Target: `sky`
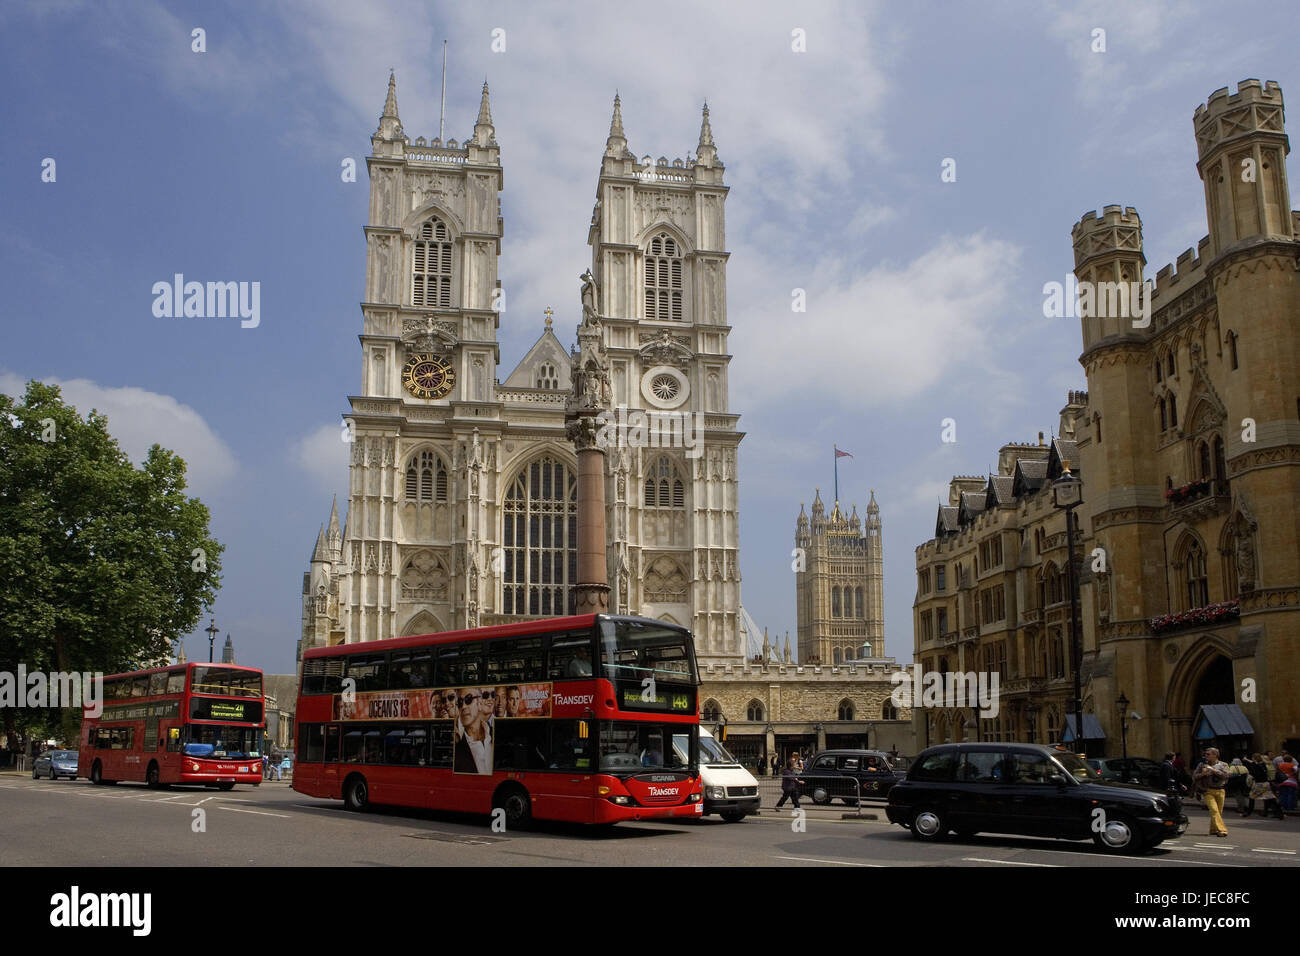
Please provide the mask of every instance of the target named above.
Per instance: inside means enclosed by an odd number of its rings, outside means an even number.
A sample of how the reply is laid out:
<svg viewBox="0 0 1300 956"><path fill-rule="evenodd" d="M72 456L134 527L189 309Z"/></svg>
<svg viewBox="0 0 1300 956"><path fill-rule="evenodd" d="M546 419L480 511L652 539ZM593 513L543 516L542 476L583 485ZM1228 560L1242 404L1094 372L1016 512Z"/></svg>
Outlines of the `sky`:
<svg viewBox="0 0 1300 956"><path fill-rule="evenodd" d="M9 134L0 141L0 393L21 394L29 378L60 384L71 404L107 413L110 430L137 463L155 441L187 460L192 491L212 510L211 531L225 546L223 585L211 613L241 663L291 673L301 625L301 578L334 494L346 497L346 463L339 422L359 384L368 153L393 68L403 124L409 136L437 136L442 42L448 41L447 137L469 137L486 77L505 178L500 276L508 298L499 333L502 381L540 334L547 306L566 345L578 320L576 275L591 262L586 234L615 90L633 154L684 158L695 150L704 101L725 169L732 410L742 416L739 470L742 604L774 636L796 630L793 533L800 503L832 498L834 443L854 456L840 460L840 501L862 513L874 488L884 524L886 653L911 661L915 547L933 535L935 511L953 474L987 474L1002 444L1053 433L1068 390L1085 387L1078 320L1043 317L1043 287L1071 270L1070 227L1086 212L1115 202L1139 209L1150 276L1207 233L1191 116L1212 91L1253 76L1300 96L1295 8L1225 18L1219 5L1187 2L1047 3L657 3L647 8L596 3L188 3L61 1L0 6L0 118ZM260 281L260 321L156 317L152 286L179 273L198 281ZM185 651L200 660L208 637L196 630ZM793 289L805 290L806 312L791 311ZM356 160L358 182L343 182L344 160ZM945 418L955 421L956 442L941 440Z"/></svg>

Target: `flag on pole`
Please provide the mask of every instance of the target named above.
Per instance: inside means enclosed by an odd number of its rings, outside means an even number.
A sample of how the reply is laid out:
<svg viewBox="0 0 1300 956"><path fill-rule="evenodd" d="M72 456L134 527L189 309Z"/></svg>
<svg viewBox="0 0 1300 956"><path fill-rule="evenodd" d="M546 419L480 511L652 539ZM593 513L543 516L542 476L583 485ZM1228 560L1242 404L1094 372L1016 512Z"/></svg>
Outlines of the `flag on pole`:
<svg viewBox="0 0 1300 956"><path fill-rule="evenodd" d="M853 457L853 455L845 451L839 449L835 447L835 458L844 457Z"/></svg>

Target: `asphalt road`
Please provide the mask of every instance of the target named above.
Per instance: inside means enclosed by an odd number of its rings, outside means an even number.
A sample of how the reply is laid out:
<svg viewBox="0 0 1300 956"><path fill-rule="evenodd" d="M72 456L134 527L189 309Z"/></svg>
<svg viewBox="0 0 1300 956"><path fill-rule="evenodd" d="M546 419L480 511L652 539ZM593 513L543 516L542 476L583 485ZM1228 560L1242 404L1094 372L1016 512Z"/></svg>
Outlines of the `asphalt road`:
<svg viewBox="0 0 1300 956"><path fill-rule="evenodd" d="M625 823L600 831L574 826L540 823L527 832L493 833L486 817L404 810L379 810L364 814L347 813L339 802L305 798L280 781L223 793L200 788L147 789L142 785L93 786L87 781L34 781L23 775L0 772L1 866L124 866L313 866L538 865L877 867L897 866L1074 867L1108 866L1193 870L1225 866L1294 867L1300 854L1300 817L1281 821L1228 815L1229 839L1207 837L1208 817L1196 806L1189 811L1191 825L1185 835L1139 857L1111 856L1090 844L988 835L927 845L886 820L880 807L864 807L864 813L878 813L878 820L841 820L844 808L810 810L798 831L788 809L767 810L736 825L713 818L681 823Z"/></svg>

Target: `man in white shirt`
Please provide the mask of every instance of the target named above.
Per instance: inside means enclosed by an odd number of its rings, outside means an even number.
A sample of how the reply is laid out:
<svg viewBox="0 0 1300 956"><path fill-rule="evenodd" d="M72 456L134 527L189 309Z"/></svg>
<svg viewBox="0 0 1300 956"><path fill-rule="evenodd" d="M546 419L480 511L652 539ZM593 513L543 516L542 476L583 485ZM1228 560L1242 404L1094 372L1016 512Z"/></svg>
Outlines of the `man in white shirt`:
<svg viewBox="0 0 1300 956"><path fill-rule="evenodd" d="M459 715L457 726L457 737L454 747L453 768L456 773L492 774L492 740L490 727L482 718L479 693L472 689L463 689L458 697Z"/></svg>

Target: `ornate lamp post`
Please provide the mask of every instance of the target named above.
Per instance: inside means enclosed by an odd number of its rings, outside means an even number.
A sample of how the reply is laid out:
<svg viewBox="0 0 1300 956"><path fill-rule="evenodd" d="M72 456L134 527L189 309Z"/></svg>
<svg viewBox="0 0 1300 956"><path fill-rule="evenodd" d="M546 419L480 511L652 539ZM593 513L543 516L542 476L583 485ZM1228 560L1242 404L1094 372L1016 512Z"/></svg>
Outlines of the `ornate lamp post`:
<svg viewBox="0 0 1300 956"><path fill-rule="evenodd" d="M1116 704L1119 711L1121 723L1122 756L1125 760L1127 756L1126 734L1127 728L1127 713L1129 702L1126 696L1121 692Z"/></svg>
<svg viewBox="0 0 1300 956"><path fill-rule="evenodd" d="M606 412L611 393L608 365L599 318L598 291L594 277L588 269L581 277L583 284L581 292L583 319L577 334L579 349L566 409L566 437L574 443L578 461L577 498L577 523L576 614L605 613L609 607L609 587L607 577L607 543L605 525L605 449L599 423Z"/></svg>
<svg viewBox="0 0 1300 956"><path fill-rule="evenodd" d="M216 635L219 633L219 629L215 627L215 620L211 618L209 627L205 630L209 637L210 646L209 663L214 663L214 644Z"/></svg>
<svg viewBox="0 0 1300 956"><path fill-rule="evenodd" d="M1063 461L1064 474L1053 483L1052 491L1054 507L1065 512L1067 529L1067 551L1068 581L1070 593L1070 624L1072 653L1074 665L1074 694L1073 707L1075 718L1075 743L1077 752L1084 752L1081 698L1081 681L1082 647L1078 624L1078 584L1074 553L1074 510L1082 503L1081 492L1081 481L1071 474L1068 461Z"/></svg>

